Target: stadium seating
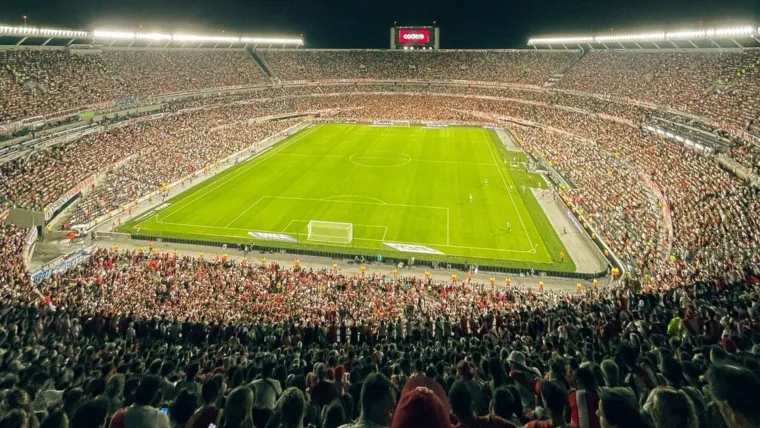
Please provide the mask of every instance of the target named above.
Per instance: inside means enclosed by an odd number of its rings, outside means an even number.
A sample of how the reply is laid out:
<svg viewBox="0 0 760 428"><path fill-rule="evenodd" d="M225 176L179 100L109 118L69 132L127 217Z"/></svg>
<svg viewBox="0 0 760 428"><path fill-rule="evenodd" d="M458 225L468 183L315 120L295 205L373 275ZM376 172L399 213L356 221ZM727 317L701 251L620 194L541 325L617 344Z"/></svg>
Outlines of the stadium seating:
<svg viewBox="0 0 760 428"><path fill-rule="evenodd" d="M324 119L492 122L492 117L512 117L525 123L507 125L527 152L572 184L557 193L606 241L631 274L610 286L571 294L541 290L527 277L528 285L494 289L466 282L442 282L376 273L363 276L306 267L287 268L274 263L243 262L221 256L204 259L146 250L95 249L83 264L33 284L23 257L29 229L0 223L0 427L119 426L247 427L369 427L571 426L576 427L760 427L760 347L759 258L760 194L709 156L643 130L652 114L689 122L677 115L607 98L625 97L682 110L753 132L757 115L757 51L711 53L589 52L568 69L579 53L509 52L264 51L254 53L283 81L332 80L329 84L275 87L246 52L190 51L108 51L101 55L77 57L56 50L0 51L0 123L120 99L230 86L270 85L261 90L228 96L166 102L158 119L129 122L0 165L1 205L41 210L88 177L98 173L99 180L68 215L68 224L88 221L287 128L298 119L252 123L250 118L333 109ZM726 157L758 173L758 148L750 142L733 141ZM476 81L533 85L504 87L471 84ZM347 82L339 80L382 79L382 84ZM565 74L550 87L542 87L556 73ZM432 84L432 80L462 80L470 83Z"/></svg>

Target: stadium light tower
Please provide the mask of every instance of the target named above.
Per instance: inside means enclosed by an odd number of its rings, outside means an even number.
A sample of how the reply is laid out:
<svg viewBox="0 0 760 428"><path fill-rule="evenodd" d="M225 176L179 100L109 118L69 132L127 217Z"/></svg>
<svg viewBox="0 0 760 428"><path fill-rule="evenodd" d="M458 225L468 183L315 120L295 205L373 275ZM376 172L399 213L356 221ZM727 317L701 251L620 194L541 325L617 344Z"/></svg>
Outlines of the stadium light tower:
<svg viewBox="0 0 760 428"><path fill-rule="evenodd" d="M26 28L27 24L27 19L28 17L25 13L23 16L22 14L23 24Z"/></svg>

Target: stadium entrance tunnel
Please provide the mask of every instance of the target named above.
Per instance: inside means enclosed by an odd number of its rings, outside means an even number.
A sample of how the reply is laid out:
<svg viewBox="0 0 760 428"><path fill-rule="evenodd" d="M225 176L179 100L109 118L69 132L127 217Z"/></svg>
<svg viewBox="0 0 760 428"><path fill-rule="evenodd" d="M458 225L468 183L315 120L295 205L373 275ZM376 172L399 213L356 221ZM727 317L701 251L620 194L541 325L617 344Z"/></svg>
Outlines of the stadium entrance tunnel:
<svg viewBox="0 0 760 428"><path fill-rule="evenodd" d="M408 154L397 152L381 150L374 150L361 153L358 153L350 156L350 161L356 165L366 167L396 167L405 165L410 163L412 159Z"/></svg>

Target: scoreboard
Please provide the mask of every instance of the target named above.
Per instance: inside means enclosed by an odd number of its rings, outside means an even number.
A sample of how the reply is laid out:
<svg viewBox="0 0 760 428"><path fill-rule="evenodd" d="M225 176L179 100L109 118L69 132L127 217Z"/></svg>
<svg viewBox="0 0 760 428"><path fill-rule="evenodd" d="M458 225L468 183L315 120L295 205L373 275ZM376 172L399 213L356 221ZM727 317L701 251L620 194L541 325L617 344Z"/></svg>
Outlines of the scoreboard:
<svg viewBox="0 0 760 428"><path fill-rule="evenodd" d="M440 32L438 27L428 26L395 26L390 29L390 49L397 49L411 50L415 49L439 49L439 39Z"/></svg>

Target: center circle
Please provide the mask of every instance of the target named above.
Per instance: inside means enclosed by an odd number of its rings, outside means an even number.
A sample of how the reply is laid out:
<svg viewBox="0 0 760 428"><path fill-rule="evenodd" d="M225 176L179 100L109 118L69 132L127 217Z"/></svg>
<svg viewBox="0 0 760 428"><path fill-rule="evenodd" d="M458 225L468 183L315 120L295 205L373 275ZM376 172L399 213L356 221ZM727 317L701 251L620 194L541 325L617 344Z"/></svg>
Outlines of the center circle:
<svg viewBox="0 0 760 428"><path fill-rule="evenodd" d="M411 158L408 154L397 152L378 150L352 154L349 159L353 163L359 166L370 167L396 167L405 165L411 162Z"/></svg>

